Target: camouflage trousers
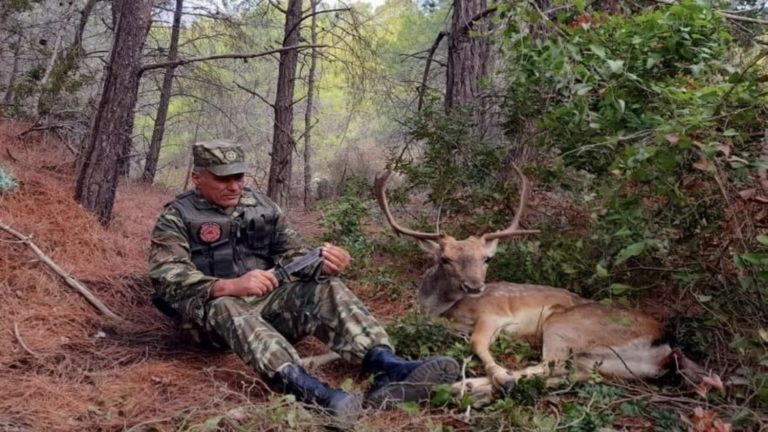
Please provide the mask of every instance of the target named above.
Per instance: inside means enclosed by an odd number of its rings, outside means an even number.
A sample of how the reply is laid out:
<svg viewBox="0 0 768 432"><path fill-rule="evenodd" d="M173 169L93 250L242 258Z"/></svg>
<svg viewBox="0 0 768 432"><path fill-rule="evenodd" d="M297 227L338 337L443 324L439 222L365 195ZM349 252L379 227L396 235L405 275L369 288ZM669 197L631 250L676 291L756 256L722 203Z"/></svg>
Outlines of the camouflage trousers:
<svg viewBox="0 0 768 432"><path fill-rule="evenodd" d="M382 326L378 324L363 304L345 285L340 279L332 278L319 283L314 281L300 281L285 283L265 297L220 297L206 303L204 322L205 332L215 339L223 342L256 371L270 377L285 363L297 363L301 359L291 343L310 335L317 337L348 362L359 364L367 351L378 344L393 347Z"/></svg>

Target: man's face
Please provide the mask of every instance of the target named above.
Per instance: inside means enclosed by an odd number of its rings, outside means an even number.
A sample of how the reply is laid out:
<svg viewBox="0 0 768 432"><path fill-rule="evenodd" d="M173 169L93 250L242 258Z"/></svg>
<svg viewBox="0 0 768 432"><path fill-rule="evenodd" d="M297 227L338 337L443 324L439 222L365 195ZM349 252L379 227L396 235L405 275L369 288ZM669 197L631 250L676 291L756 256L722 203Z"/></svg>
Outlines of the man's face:
<svg viewBox="0 0 768 432"><path fill-rule="evenodd" d="M201 171L192 173L192 181L205 199L214 204L226 209L234 207L238 204L242 194L244 186L244 174L235 174L227 176L216 176L206 169Z"/></svg>

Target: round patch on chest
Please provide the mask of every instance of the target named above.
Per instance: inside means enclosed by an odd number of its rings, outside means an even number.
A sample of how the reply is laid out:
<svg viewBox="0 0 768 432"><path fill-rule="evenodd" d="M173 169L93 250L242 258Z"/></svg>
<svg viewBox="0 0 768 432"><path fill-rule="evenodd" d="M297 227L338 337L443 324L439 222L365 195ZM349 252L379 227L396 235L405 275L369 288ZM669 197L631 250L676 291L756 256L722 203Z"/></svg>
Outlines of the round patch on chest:
<svg viewBox="0 0 768 432"><path fill-rule="evenodd" d="M198 235L201 241L205 243L213 243L217 241L221 238L221 226L217 223L208 222L201 225L198 231Z"/></svg>

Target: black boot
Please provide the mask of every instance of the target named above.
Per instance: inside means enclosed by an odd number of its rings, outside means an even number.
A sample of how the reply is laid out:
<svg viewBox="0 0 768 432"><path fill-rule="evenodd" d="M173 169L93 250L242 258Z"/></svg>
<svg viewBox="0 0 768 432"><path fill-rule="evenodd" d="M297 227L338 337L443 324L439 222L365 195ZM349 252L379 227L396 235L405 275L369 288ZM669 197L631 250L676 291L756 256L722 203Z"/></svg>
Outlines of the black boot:
<svg viewBox="0 0 768 432"><path fill-rule="evenodd" d="M454 359L444 356L435 356L422 361L407 361L395 355L389 347L383 346L378 346L369 350L363 360L363 371L367 373L376 373L373 384L366 396L365 404L369 407L376 408L390 407L400 402L429 400L432 388L436 385L456 382L460 372L460 367Z"/></svg>
<svg viewBox="0 0 768 432"><path fill-rule="evenodd" d="M298 401L316 406L326 413L338 420L345 422L352 422L359 417L362 407L362 394L351 394L344 391L331 388L310 375L301 367L295 364L288 364L280 369L273 378L273 383L279 392L294 395Z"/></svg>

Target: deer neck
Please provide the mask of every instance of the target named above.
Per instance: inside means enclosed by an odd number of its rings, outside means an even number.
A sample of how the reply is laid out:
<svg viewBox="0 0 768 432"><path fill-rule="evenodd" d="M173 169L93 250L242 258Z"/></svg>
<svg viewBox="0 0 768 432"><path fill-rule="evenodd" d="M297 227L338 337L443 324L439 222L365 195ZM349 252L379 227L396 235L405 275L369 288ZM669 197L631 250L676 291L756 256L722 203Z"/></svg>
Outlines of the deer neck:
<svg viewBox="0 0 768 432"><path fill-rule="evenodd" d="M418 302L422 310L430 316L437 317L444 314L463 298L460 288L459 283L450 278L445 272L440 265L435 265L426 271L421 281L418 292Z"/></svg>

